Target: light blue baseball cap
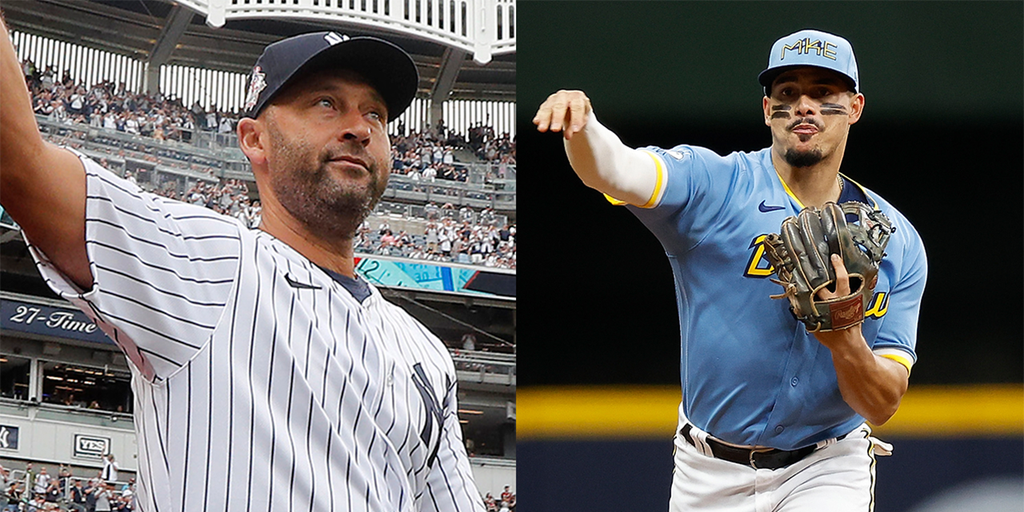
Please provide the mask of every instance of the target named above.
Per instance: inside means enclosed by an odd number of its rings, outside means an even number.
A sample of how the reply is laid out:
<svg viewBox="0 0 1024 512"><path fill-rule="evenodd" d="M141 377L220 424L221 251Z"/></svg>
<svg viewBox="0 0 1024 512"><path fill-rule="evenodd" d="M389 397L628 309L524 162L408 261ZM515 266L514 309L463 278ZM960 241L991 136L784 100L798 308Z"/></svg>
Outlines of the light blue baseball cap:
<svg viewBox="0 0 1024 512"><path fill-rule="evenodd" d="M791 68L802 66L815 66L835 71L846 79L853 92L860 92L857 64L851 44L845 39L836 35L816 30L806 29L781 38L774 43L770 54L767 68L759 74L758 79L767 96L773 82L778 75Z"/></svg>

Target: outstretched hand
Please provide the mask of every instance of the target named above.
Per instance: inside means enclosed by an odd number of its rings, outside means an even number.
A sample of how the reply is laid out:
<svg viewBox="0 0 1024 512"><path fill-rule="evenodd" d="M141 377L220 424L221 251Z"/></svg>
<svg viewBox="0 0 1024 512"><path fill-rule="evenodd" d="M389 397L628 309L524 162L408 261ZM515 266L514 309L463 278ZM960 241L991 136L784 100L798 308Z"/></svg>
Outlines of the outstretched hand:
<svg viewBox="0 0 1024 512"><path fill-rule="evenodd" d="M584 129L589 119L592 109L590 99L581 91L560 90L547 98L539 108L533 120L539 132L562 132L565 139L569 140L576 133Z"/></svg>

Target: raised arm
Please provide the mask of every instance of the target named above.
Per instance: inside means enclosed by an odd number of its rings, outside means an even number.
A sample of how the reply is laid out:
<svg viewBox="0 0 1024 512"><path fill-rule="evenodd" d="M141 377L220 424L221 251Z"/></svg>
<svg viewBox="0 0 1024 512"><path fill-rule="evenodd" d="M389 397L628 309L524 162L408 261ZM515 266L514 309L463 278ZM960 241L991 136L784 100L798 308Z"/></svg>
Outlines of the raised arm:
<svg viewBox="0 0 1024 512"><path fill-rule="evenodd" d="M30 96L5 23L0 20L0 133L0 203L22 228L29 241L49 257L53 263L83 289L91 288L92 279L86 254L85 227L86 179L81 161L72 153L44 141L39 131L32 109Z"/></svg>
<svg viewBox="0 0 1024 512"><path fill-rule="evenodd" d="M589 98L581 91L571 91L561 90L551 95L539 108L533 121L539 132L563 132L565 149L571 165L584 184L618 200L639 206L648 204L656 188L658 176L655 160L649 155L627 146L612 132L597 121Z"/></svg>

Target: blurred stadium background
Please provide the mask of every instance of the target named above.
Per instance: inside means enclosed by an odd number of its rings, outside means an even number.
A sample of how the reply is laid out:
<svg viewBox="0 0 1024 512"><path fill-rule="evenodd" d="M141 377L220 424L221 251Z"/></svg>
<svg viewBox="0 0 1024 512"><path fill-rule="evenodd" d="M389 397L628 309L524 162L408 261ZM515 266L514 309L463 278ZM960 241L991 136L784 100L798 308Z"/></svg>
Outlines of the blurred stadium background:
<svg viewBox="0 0 1024 512"><path fill-rule="evenodd" d="M412 55L420 72L419 93L411 108L389 125L395 168L383 200L358 235L357 271L424 323L450 347L460 378L460 416L479 491L497 496L507 487L516 492L516 122L516 0L4 0L1 5L32 93L40 129L50 141L78 149L153 192L201 204L258 226L259 199L247 161L237 147L234 130L252 66L265 45L290 35L319 30L383 37L400 45ZM86 317L50 292L36 272L15 223L4 213L0 218L0 463L11 471L11 480L22 478L28 463L57 477L59 467L67 466L70 479L93 479L102 467L101 454L115 453L125 485L134 476L137 450L132 417L133 401L126 358Z"/></svg>
<svg viewBox="0 0 1024 512"><path fill-rule="evenodd" d="M583 186L568 166L558 135L537 134L530 121L540 103L557 89L584 89L602 121L631 146L697 144L723 153L761 149L771 143L763 122L757 74L764 68L771 43L781 36L811 26L848 37L856 50L866 102L865 116L852 129L842 170L900 208L922 233L931 266L919 324L918 361L900 412L875 433L896 446L893 456L878 458L876 512L1024 511L1024 338L1022 334L1022 141L1024 137L1024 6L1019 2L524 2L518 3L518 41L520 162L544 178L522 182L519 193L546 207L520 212L531 227L531 247L547 247L549 258L530 258L524 288L527 337L547 340L522 351L518 400L524 416L518 427L521 503L532 511L665 510L669 496L672 439L679 396L678 326L670 267L659 244L628 211L608 205L599 194Z"/></svg>

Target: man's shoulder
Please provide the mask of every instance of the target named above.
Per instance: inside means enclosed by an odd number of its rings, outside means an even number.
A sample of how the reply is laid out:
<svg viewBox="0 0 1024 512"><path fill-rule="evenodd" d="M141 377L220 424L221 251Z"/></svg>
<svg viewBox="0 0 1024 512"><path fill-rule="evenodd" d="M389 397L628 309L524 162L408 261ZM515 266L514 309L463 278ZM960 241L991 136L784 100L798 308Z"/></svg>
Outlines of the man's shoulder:
<svg viewBox="0 0 1024 512"><path fill-rule="evenodd" d="M653 146L643 147L639 149L658 155L670 165L673 161L684 162L691 160L699 161L709 167L728 167L732 168L756 166L761 166L765 162L771 160L766 158L770 148L766 148L755 151L743 151L721 152L706 147L687 144L681 144L668 148Z"/></svg>

